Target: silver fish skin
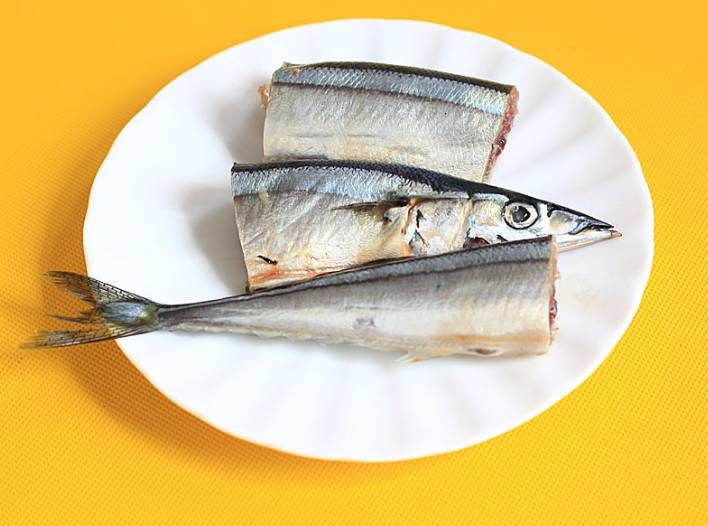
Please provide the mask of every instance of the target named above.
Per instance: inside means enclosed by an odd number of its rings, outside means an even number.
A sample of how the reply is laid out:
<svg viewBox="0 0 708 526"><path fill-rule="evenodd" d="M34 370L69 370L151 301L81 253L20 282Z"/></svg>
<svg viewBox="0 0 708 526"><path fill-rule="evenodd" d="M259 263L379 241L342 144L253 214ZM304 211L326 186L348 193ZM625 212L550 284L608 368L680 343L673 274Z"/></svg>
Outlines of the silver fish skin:
<svg viewBox="0 0 708 526"><path fill-rule="evenodd" d="M290 161L255 165L233 165L232 186L239 236L245 259L250 290L273 286L384 259L441 254L479 244L489 244L555 235L560 251L619 236L610 224L587 215L553 203L494 186L462 180L434 172L403 166L340 161Z"/></svg>
<svg viewBox="0 0 708 526"><path fill-rule="evenodd" d="M539 354L547 351L554 333L556 261L554 241L548 238L489 246L436 256L403 260L320 276L315 279L278 288L206 302L178 305L162 305L96 280L72 273L56 272L49 274L59 284L93 306L79 318L61 318L83 324L79 330L41 333L30 347L57 347L115 338L159 330L182 331L232 332L293 339L348 343L380 350L406 352L413 359L460 354L491 356L503 354Z"/></svg>
<svg viewBox="0 0 708 526"><path fill-rule="evenodd" d="M270 84L260 89L266 112L263 141L265 160L321 158L404 164L438 171L473 181L489 182L493 165L505 146L517 109L518 92L514 86L424 69L364 62L325 62L308 65L286 64L274 72Z"/></svg>

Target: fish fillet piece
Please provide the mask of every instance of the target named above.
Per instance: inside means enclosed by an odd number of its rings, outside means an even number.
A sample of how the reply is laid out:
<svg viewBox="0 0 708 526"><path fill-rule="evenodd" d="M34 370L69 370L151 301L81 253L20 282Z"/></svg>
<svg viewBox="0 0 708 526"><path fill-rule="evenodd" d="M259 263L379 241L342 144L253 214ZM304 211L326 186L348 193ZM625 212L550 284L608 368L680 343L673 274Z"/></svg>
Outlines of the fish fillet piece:
<svg viewBox="0 0 708 526"><path fill-rule="evenodd" d="M553 203L489 185L467 181L424 170L402 166L328 160L324 161L292 161L250 165L234 165L232 172L232 187L238 231L247 270L249 291L277 285L380 260L412 256L435 255L476 245L556 235L560 248L565 249L606 239L617 235L610 224Z"/></svg>
<svg viewBox="0 0 708 526"><path fill-rule="evenodd" d="M78 330L42 332L30 346L55 347L85 343L161 330L249 333L260 336L348 343L382 350L406 352L411 360L459 353L486 356L505 354L537 354L546 352L552 340L555 311L556 247L551 237L540 239L494 245L436 256L396 261L324 275L312 280L278 288L211 301L177 305L163 305L96 280L72 273L54 272L49 274L57 283L90 304L93 308L77 318L61 318L81 324Z"/></svg>
<svg viewBox="0 0 708 526"><path fill-rule="evenodd" d="M489 181L494 163L504 147L517 110L518 92L514 86L435 71L384 64L357 62L326 62L307 65L286 64L274 72L270 84L260 89L266 112L263 142L265 159L270 160L317 158L344 159L403 164L442 172L473 181Z"/></svg>

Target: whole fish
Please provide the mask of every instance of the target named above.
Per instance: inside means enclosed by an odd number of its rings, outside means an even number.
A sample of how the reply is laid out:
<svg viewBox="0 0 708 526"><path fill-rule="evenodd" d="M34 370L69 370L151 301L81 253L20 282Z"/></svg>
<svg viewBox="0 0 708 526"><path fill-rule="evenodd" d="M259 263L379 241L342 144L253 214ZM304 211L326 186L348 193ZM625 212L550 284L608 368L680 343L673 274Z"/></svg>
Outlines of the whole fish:
<svg viewBox="0 0 708 526"><path fill-rule="evenodd" d="M363 62L326 62L306 65L286 64L274 72L270 84L260 89L266 112L263 142L265 158L269 160L314 158L347 159L402 164L434 170L474 181L488 181L495 161L504 147L517 110L518 93L516 87L463 76L415 68Z"/></svg>
<svg viewBox="0 0 708 526"><path fill-rule="evenodd" d="M384 259L439 254L485 243L494 243L555 235L560 251L621 235L610 224L556 204L508 190L411 167L343 161L290 161L253 165L233 165L232 186L239 235L245 259L250 290L281 284Z"/></svg>
<svg viewBox="0 0 708 526"><path fill-rule="evenodd" d="M246 333L269 337L282 336L296 340L308 339L332 342L344 342L382 350L407 352L414 359L459 353L488 356L505 353L534 354L546 352L551 341L556 308L554 299L556 272L555 244L550 238L491 246L424 258L410 259L325 275L312 280L264 291L205 302L176 305L162 305L91 278L72 273L54 272L49 274L57 283L93 306L78 318L60 317L85 325L79 330L43 332L28 346L39 347L59 347L116 338L160 330Z"/></svg>

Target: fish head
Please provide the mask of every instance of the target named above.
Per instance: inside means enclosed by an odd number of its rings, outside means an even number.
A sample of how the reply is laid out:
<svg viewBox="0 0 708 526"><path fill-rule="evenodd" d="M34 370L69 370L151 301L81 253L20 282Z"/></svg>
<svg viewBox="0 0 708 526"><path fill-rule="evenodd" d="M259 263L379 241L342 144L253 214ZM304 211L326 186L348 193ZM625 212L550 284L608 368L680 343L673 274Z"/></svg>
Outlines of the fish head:
<svg viewBox="0 0 708 526"><path fill-rule="evenodd" d="M512 192L497 192L473 195L466 237L475 244L494 243L527 239L551 235L555 236L559 249L566 250L621 236L621 233L608 223L594 218L586 214L543 200Z"/></svg>

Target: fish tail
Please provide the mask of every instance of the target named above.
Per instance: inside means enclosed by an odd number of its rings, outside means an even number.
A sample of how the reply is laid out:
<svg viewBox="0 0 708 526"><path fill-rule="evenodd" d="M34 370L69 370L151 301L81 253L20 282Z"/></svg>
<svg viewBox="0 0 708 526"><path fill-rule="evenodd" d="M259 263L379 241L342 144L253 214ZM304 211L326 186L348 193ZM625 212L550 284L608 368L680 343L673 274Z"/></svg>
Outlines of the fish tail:
<svg viewBox="0 0 708 526"><path fill-rule="evenodd" d="M51 271L46 274L56 285L89 304L90 308L74 317L64 316L52 316L58 319L78 324L82 326L72 330L41 331L30 341L21 346L25 348L41 348L69 346L118 338L155 331L161 328L160 313L163 306L145 298L92 278L71 272Z"/></svg>

